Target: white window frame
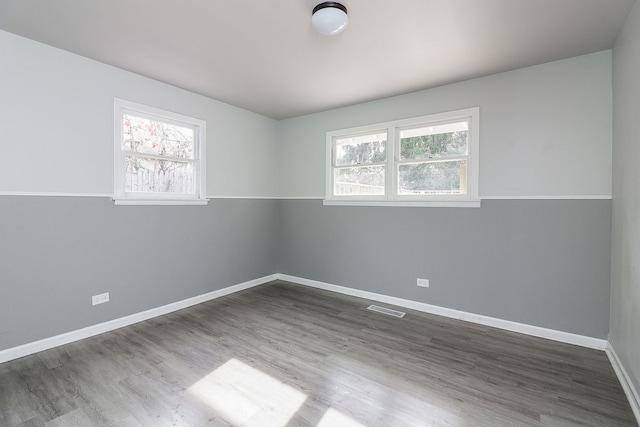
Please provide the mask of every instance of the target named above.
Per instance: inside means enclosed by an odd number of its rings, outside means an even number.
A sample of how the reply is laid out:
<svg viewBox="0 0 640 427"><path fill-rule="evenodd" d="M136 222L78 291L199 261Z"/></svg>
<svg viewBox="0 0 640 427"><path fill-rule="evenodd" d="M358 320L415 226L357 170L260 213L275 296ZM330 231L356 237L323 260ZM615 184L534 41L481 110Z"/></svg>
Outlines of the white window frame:
<svg viewBox="0 0 640 427"><path fill-rule="evenodd" d="M206 122L199 119L117 98L114 98L114 193L113 200L116 205L204 205L208 203L206 196ZM196 188L195 194L156 193L129 193L125 191L125 152L123 148L123 114L131 114L135 116L191 128L194 130L194 141Z"/></svg>
<svg viewBox="0 0 640 427"><path fill-rule="evenodd" d="M393 121L327 132L326 137L326 191L324 205L387 206L461 207L480 207L479 189L479 107L473 107L464 109ZM399 135L401 130L425 126L431 126L453 122L467 120L469 124L469 133L467 163L467 194L415 195L401 195L397 193L398 168L403 162L399 159L400 141ZM385 172L385 195L334 195L334 186L335 144L338 139L383 132L387 132L387 136Z"/></svg>

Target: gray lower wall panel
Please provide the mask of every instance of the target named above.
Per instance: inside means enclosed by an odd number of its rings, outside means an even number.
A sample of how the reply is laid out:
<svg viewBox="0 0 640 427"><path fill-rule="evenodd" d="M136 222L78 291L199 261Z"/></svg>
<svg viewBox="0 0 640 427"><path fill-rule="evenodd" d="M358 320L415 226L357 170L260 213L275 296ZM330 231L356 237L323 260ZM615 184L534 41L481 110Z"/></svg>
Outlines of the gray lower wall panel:
<svg viewBox="0 0 640 427"><path fill-rule="evenodd" d="M108 198L74 197L48 197L2 196L0 200L0 350L5 349L164 305L278 272L279 205L277 200L214 199L206 206L115 206ZM91 295L110 292L111 302L96 306L91 306Z"/></svg>
<svg viewBox="0 0 640 427"><path fill-rule="evenodd" d="M281 237L280 272L286 274L498 318L597 338L606 339L609 328L611 209L610 200L483 200L481 208L425 208L324 206L320 200L282 200L280 205ZM417 288L417 277L430 279L431 288Z"/></svg>
<svg viewBox="0 0 640 427"><path fill-rule="evenodd" d="M396 208L323 206L320 200L212 200L208 206L115 206L106 198L2 196L0 202L0 350L86 327L278 272L523 323L605 339L609 329L610 200L484 200L481 208ZM91 295L110 291L111 303L91 307ZM417 276L431 280L430 289L416 287Z"/></svg>

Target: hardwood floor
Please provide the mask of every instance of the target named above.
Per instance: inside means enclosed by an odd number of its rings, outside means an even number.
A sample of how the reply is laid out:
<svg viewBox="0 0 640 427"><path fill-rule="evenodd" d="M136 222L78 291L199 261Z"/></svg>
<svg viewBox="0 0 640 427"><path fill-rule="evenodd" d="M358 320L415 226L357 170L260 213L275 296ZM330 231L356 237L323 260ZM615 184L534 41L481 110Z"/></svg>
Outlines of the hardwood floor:
<svg viewBox="0 0 640 427"><path fill-rule="evenodd" d="M366 310L370 301L280 282L274 282L131 326L0 365L0 426L230 426L467 426L636 426L633 414L605 353L403 309L407 314L402 320Z"/></svg>

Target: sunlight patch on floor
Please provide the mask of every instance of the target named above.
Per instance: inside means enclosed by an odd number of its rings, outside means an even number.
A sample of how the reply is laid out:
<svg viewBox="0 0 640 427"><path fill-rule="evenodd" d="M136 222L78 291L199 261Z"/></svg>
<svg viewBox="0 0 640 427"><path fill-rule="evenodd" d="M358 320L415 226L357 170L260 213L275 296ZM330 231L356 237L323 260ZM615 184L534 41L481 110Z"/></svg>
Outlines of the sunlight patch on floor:
<svg viewBox="0 0 640 427"><path fill-rule="evenodd" d="M203 401L229 422L235 425L246 427L262 426L284 427L308 397L305 394L258 370L234 358L230 360L191 386L189 392Z"/></svg>
<svg viewBox="0 0 640 427"><path fill-rule="evenodd" d="M316 427L366 427L363 425L344 414L330 407L325 413L320 421Z"/></svg>

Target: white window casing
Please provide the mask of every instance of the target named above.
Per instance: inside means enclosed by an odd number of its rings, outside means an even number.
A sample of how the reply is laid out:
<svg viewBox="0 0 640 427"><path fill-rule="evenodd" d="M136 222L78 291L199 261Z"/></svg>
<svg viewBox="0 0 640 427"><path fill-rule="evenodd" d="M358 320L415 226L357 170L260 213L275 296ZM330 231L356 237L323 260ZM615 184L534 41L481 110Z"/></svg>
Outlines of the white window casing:
<svg viewBox="0 0 640 427"><path fill-rule="evenodd" d="M116 98L114 98L114 202L118 205L202 205L207 204L206 191L206 121Z"/></svg>
<svg viewBox="0 0 640 427"><path fill-rule="evenodd" d="M326 188L325 205L391 206L480 207L478 191L479 163L479 107L465 109L327 132L326 137Z"/></svg>

